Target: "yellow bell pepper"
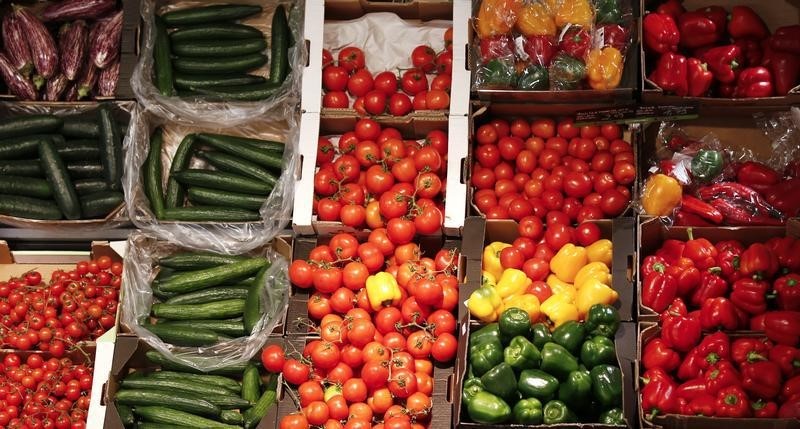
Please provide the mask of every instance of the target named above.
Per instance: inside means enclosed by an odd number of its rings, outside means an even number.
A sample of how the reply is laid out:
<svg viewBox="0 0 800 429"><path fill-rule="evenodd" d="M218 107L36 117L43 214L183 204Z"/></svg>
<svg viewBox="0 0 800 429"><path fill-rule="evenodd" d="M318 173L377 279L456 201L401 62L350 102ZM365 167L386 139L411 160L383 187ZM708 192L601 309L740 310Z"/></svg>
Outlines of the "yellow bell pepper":
<svg viewBox="0 0 800 429"><path fill-rule="evenodd" d="M540 304L539 300L535 295L529 294L522 294L524 295L510 297L504 300L503 307L503 311L504 311L510 308L519 308L527 312L532 322L538 321L540 314Z"/></svg>
<svg viewBox="0 0 800 429"><path fill-rule="evenodd" d="M556 26L552 16L544 3L532 2L521 8L516 24L516 29L525 36L556 36Z"/></svg>
<svg viewBox="0 0 800 429"><path fill-rule="evenodd" d="M500 252L504 249L511 246L511 244L499 242L492 242L484 248L483 255L483 270L492 275L495 279L499 279L503 272L503 268L500 262Z"/></svg>
<svg viewBox="0 0 800 429"><path fill-rule="evenodd" d="M601 262L590 262L579 270L576 276L574 285L576 289L580 290L585 283L591 279L595 279L604 284L611 285L611 274L608 266Z"/></svg>
<svg viewBox="0 0 800 429"><path fill-rule="evenodd" d="M592 49L587 56L586 62L588 81L591 88L598 90L604 90L613 89L618 87L621 79L623 68L623 58L621 52L612 46L608 46L601 49Z"/></svg>
<svg viewBox="0 0 800 429"><path fill-rule="evenodd" d="M586 247L588 262L601 262L610 268L612 264L612 253L613 247L611 241L607 239L601 239Z"/></svg>
<svg viewBox="0 0 800 429"><path fill-rule="evenodd" d="M583 319L588 312L590 307L595 304L605 304L610 305L617 301L619 296L617 292L609 286L602 283L596 279L589 279L577 292L577 296L575 302L578 312L580 318Z"/></svg>
<svg viewBox="0 0 800 429"><path fill-rule="evenodd" d="M518 14L522 6L522 0L482 0L478 12L476 19L476 28L479 38L487 38L510 33L516 22Z"/></svg>
<svg viewBox="0 0 800 429"><path fill-rule="evenodd" d="M569 24L580 26L590 31L594 19L592 6L588 0L562 0L559 2L555 2L555 22L558 27L562 28Z"/></svg>
<svg viewBox="0 0 800 429"><path fill-rule="evenodd" d="M398 302L403 297L399 286L394 276L386 272L380 272L370 276L366 279L366 290L369 303L373 310L378 311L385 305L390 305Z"/></svg>
<svg viewBox="0 0 800 429"><path fill-rule="evenodd" d="M568 243L562 247L550 261L550 270L561 280L568 283L574 282L575 276L580 269L588 262L585 248L580 246L575 246L574 244Z"/></svg>
<svg viewBox="0 0 800 429"><path fill-rule="evenodd" d="M503 301L495 289L491 287L480 287L472 293L467 301L467 306L471 314L484 322L489 323L496 321L498 319L503 307Z"/></svg>
<svg viewBox="0 0 800 429"><path fill-rule="evenodd" d="M579 320L578 309L569 296L562 294L554 294L542 303L539 310L557 327L568 321L575 321Z"/></svg>
<svg viewBox="0 0 800 429"><path fill-rule="evenodd" d="M487 271L482 271L481 276L481 286L488 286L495 287L497 281L494 275L493 275Z"/></svg>
<svg viewBox="0 0 800 429"><path fill-rule="evenodd" d="M644 210L646 214L656 216L666 216L671 214L681 201L682 193L682 186L677 180L669 176L662 174L656 174L649 177L644 188L641 201Z"/></svg>
<svg viewBox="0 0 800 429"><path fill-rule="evenodd" d="M500 297L504 299L510 297L524 294L528 287L532 282L523 271L509 268L503 271L502 275L498 281L495 289L496 289Z"/></svg>
<svg viewBox="0 0 800 429"><path fill-rule="evenodd" d="M560 294L566 292L574 299L576 290L573 284L568 283L564 282L557 278L554 274L550 274L546 279L546 283L550 288L553 294Z"/></svg>

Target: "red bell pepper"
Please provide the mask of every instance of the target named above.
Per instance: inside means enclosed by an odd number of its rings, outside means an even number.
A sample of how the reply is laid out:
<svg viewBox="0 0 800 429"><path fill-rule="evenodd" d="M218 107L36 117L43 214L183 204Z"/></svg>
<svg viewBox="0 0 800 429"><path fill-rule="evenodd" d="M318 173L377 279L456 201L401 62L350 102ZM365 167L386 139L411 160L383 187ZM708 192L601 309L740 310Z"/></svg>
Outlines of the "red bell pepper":
<svg viewBox="0 0 800 429"><path fill-rule="evenodd" d="M759 361L767 360L768 355L772 346L766 339L755 338L751 337L736 338L731 345L731 355L732 359L736 364L740 365L744 363L751 363Z"/></svg>
<svg viewBox="0 0 800 429"><path fill-rule="evenodd" d="M645 45L650 51L661 54L669 52L676 52L681 37L678 27L673 17L667 14L655 13L648 13L643 19L642 24L644 40Z"/></svg>
<svg viewBox="0 0 800 429"><path fill-rule="evenodd" d="M738 386L730 386L720 390L717 394L716 401L717 408L716 413L716 417L747 417L751 415L750 403L746 393Z"/></svg>
<svg viewBox="0 0 800 429"><path fill-rule="evenodd" d="M678 410L676 394L677 386L668 374L660 369L654 369L646 371L642 379L644 385L641 389L641 406L646 419L650 420L658 414L669 414L674 413Z"/></svg>
<svg viewBox="0 0 800 429"><path fill-rule="evenodd" d="M765 332L765 318L766 313L752 317L750 320L749 329L752 331Z"/></svg>
<svg viewBox="0 0 800 429"><path fill-rule="evenodd" d="M666 2L662 3L656 8L655 13L664 14L670 15L673 19L677 20L680 15L687 11L682 4L682 0L667 0Z"/></svg>
<svg viewBox="0 0 800 429"><path fill-rule="evenodd" d="M766 241L765 244L776 256L778 258L779 266L784 267L788 267L788 262L790 259L790 253L792 248L796 241L793 237L774 237Z"/></svg>
<svg viewBox="0 0 800 429"><path fill-rule="evenodd" d="M733 285L729 300L739 309L751 315L762 314L767 310L767 296L770 290L769 282L757 280L750 278L744 278L736 281Z"/></svg>
<svg viewBox="0 0 800 429"><path fill-rule="evenodd" d="M737 79L737 83L734 95L735 98L753 98L770 97L774 95L774 90L770 71L764 67L750 67L742 70Z"/></svg>
<svg viewBox="0 0 800 429"><path fill-rule="evenodd" d="M701 279L699 287L695 289L695 290L691 297L690 302L696 307L702 306L708 299L726 296L728 294L729 286L727 282L714 272L704 271L701 274Z"/></svg>
<svg viewBox="0 0 800 429"><path fill-rule="evenodd" d="M680 45L685 48L692 49L714 44L718 40L719 36L715 23L704 14L698 11L686 12L678 17L678 26L680 34Z"/></svg>
<svg viewBox="0 0 800 429"><path fill-rule="evenodd" d="M792 53L800 56L800 25L796 24L778 28L771 38L770 43L771 48L777 51Z"/></svg>
<svg viewBox="0 0 800 429"><path fill-rule="evenodd" d="M702 238L694 239L692 228L687 228L687 234L689 239L686 243L683 255L685 257L691 259L696 267L701 270L705 270L714 267L718 253L715 247L709 240Z"/></svg>
<svg viewBox="0 0 800 429"><path fill-rule="evenodd" d="M767 337L776 343L792 346L796 346L800 340L800 312L792 311L776 311L765 313L764 320L764 330Z"/></svg>
<svg viewBox="0 0 800 429"><path fill-rule="evenodd" d="M760 66L763 58L763 50L760 42L753 39L740 39L734 41L734 44L740 48L742 55L744 61L742 65L744 67L751 67Z"/></svg>
<svg viewBox="0 0 800 429"><path fill-rule="evenodd" d="M791 273L775 280L773 287L776 294L778 308L782 310L796 311L800 311L800 274L795 273Z"/></svg>
<svg viewBox="0 0 800 429"><path fill-rule="evenodd" d="M740 257L740 265L739 270L745 276L760 279L772 278L778 270L779 266L777 258L767 246L762 243L753 243L745 250Z"/></svg>
<svg viewBox="0 0 800 429"><path fill-rule="evenodd" d="M710 366L704 373L704 380L706 384L706 391L708 394L715 395L723 388L731 386L737 386L741 384L739 372L735 368L729 361L721 361Z"/></svg>
<svg viewBox="0 0 800 429"><path fill-rule="evenodd" d="M690 352L686 354L678 369L677 374L678 379L683 380L690 380L695 379L701 376L703 371L703 368L707 366L704 361L704 357L697 348L693 348Z"/></svg>
<svg viewBox="0 0 800 429"><path fill-rule="evenodd" d="M720 296L715 298L709 298L704 301L701 308L701 325L704 330L722 329L731 330L735 330L739 324L738 318L733 303L725 297Z"/></svg>
<svg viewBox="0 0 800 429"><path fill-rule="evenodd" d="M794 397L800 397L800 376L795 376L785 381L782 387L780 396L782 400L788 400Z"/></svg>
<svg viewBox="0 0 800 429"><path fill-rule="evenodd" d="M772 401L766 402L759 399L759 400L751 403L751 407L753 411L753 417L758 418L773 418L777 417L778 411L778 407L776 403Z"/></svg>
<svg viewBox="0 0 800 429"><path fill-rule="evenodd" d="M776 94L780 96L788 94L790 90L797 86L800 80L800 55L781 51L775 51L770 54L771 60L769 64L769 68L774 79L774 85Z"/></svg>
<svg viewBox="0 0 800 429"><path fill-rule="evenodd" d="M509 35L499 35L481 39L479 46L482 61L485 64L492 60L500 58L513 58L515 50L514 41Z"/></svg>
<svg viewBox="0 0 800 429"><path fill-rule="evenodd" d="M667 372L671 372L679 367L681 359L679 354L668 346L665 343L661 338L655 338L648 342L642 353L642 364L645 369L658 368L662 369Z"/></svg>
<svg viewBox="0 0 800 429"><path fill-rule="evenodd" d="M708 69L707 64L696 58L689 58L687 61L687 69L689 88L688 96L697 97L706 96L713 82L713 74Z"/></svg>
<svg viewBox="0 0 800 429"><path fill-rule="evenodd" d="M716 79L722 83L733 83L737 78L740 66L743 61L741 50L737 45L726 45L709 49L701 58L706 63Z"/></svg>
<svg viewBox="0 0 800 429"><path fill-rule="evenodd" d="M800 374L800 349L790 346L782 344L778 344L769 349L769 360L777 364L780 368L784 376L788 378Z"/></svg>
<svg viewBox="0 0 800 429"><path fill-rule="evenodd" d="M737 172L737 182L750 186L757 185L763 185L770 186L779 182L781 178L778 172L763 163L752 161L745 161L739 168Z"/></svg>
<svg viewBox="0 0 800 429"><path fill-rule="evenodd" d="M736 86L734 81L730 83L721 83L717 86L716 91L718 97L723 98L733 98L735 91Z"/></svg>
<svg viewBox="0 0 800 429"><path fill-rule="evenodd" d="M588 31L579 27L573 27L568 30L559 41L558 46L561 50L574 57L580 59L584 59L591 45L591 36Z"/></svg>
<svg viewBox="0 0 800 429"><path fill-rule="evenodd" d="M656 271L648 275L643 279L641 295L643 305L650 308L657 313L660 313L667 309L676 297L677 291L677 283L674 277L664 273Z"/></svg>
<svg viewBox="0 0 800 429"><path fill-rule="evenodd" d="M712 417L716 415L716 401L715 397L708 394L702 394L689 401L685 409L687 414L697 416Z"/></svg>
<svg viewBox="0 0 800 429"><path fill-rule="evenodd" d="M765 23L757 13L747 6L734 6L731 10L730 17L727 28L729 34L733 39L752 38L757 40L761 40L769 37L769 31Z"/></svg>
<svg viewBox="0 0 800 429"><path fill-rule="evenodd" d="M618 24L605 24L595 28L595 35L602 34L603 47L610 46L615 48L621 52L624 56L629 45L629 41L630 37L628 29Z"/></svg>
<svg viewBox="0 0 800 429"><path fill-rule="evenodd" d="M764 399L772 399L778 396L782 385L781 369L778 365L770 361L760 361L752 363L745 363L741 365L742 379L742 388L753 396Z"/></svg>
<svg viewBox="0 0 800 429"><path fill-rule="evenodd" d="M680 352L685 352L690 350L697 345L700 340L702 332L701 324L699 319L688 315L685 305L681 299L677 297L665 312L661 314L660 318L662 322L662 330L661 337L665 344Z"/></svg>
<svg viewBox="0 0 800 429"><path fill-rule="evenodd" d="M711 365L724 360L730 360L730 340L727 334L718 331L706 336L697 347L697 349L702 359L700 363L701 369L706 369Z"/></svg>
<svg viewBox="0 0 800 429"><path fill-rule="evenodd" d="M545 67L549 67L552 61L552 59L558 50L555 38L550 36L541 35L539 36L527 36L523 44L523 49L530 59L531 62Z"/></svg>
<svg viewBox="0 0 800 429"><path fill-rule="evenodd" d="M794 217L800 215L800 178L794 178L780 182L763 193L766 201L787 216Z"/></svg>
<svg viewBox="0 0 800 429"><path fill-rule="evenodd" d="M671 265L676 263L683 255L685 247L685 242L678 240L672 239L668 239L663 242L660 248L656 251L655 255L662 257L667 263Z"/></svg>
<svg viewBox="0 0 800 429"><path fill-rule="evenodd" d="M746 249L741 242L737 240L723 240L718 242L714 245L718 250L718 252L728 251L732 251L738 255Z"/></svg>
<svg viewBox="0 0 800 429"><path fill-rule="evenodd" d="M780 226L784 225L785 221L782 215L773 207L767 208L763 208L749 200L736 197L727 197L725 196L706 200L712 205L723 213L726 224L736 226L744 225L749 226Z"/></svg>
<svg viewBox="0 0 800 429"><path fill-rule="evenodd" d="M779 418L796 419L800 418L800 396L796 396L781 404L776 416Z"/></svg>
<svg viewBox="0 0 800 429"><path fill-rule="evenodd" d="M675 214L674 221L674 226L695 227L712 227L716 225L695 214L691 213L679 208Z"/></svg>
<svg viewBox="0 0 800 429"><path fill-rule="evenodd" d="M655 255L649 255L644 258L642 262L641 273L642 277L645 277L654 272L664 272L668 264L664 259L665 258Z"/></svg>
<svg viewBox="0 0 800 429"><path fill-rule="evenodd" d="M701 272L696 268L692 266L687 268L685 268L678 266L671 266L666 268L666 273L676 279L675 280L677 285L677 296L683 297L687 296L695 290L700 285L701 279Z"/></svg>
<svg viewBox="0 0 800 429"><path fill-rule="evenodd" d="M713 22L716 28L717 34L717 40L721 40L725 36L728 18L728 12L724 7L713 5L697 9L697 13L698 11Z"/></svg>
<svg viewBox="0 0 800 429"><path fill-rule="evenodd" d="M727 246L723 249L717 242L718 254L716 266L720 267L722 276L729 282L732 283L744 276L739 272L740 256L744 249L739 242L735 242L739 247Z"/></svg>
<svg viewBox="0 0 800 429"><path fill-rule="evenodd" d="M661 55L655 68L648 78L663 90L674 93L679 96L686 96L689 90L688 81L688 71L686 58L682 55L670 52Z"/></svg>
<svg viewBox="0 0 800 429"><path fill-rule="evenodd" d="M686 381L678 386L676 393L677 397L681 399L685 399L690 401L695 398L701 395L707 394L707 390L705 378L701 377L700 377Z"/></svg>
<svg viewBox="0 0 800 429"><path fill-rule="evenodd" d="M684 210L702 217L707 220L715 224L719 224L722 222L723 218L722 214L712 206L697 198L683 193L681 204L681 210ZM694 59L689 59L699 62L699 60Z"/></svg>
<svg viewBox="0 0 800 429"><path fill-rule="evenodd" d="M800 178L800 158L795 158L794 160L790 161L788 165L784 168L784 176L790 178Z"/></svg>

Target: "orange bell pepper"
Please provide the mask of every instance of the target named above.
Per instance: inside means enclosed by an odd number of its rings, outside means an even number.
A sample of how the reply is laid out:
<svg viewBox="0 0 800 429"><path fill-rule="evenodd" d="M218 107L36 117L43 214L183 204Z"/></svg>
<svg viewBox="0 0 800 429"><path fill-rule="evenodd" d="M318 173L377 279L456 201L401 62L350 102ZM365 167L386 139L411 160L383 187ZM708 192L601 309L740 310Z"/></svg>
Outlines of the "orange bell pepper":
<svg viewBox="0 0 800 429"><path fill-rule="evenodd" d="M483 39L499 35L509 34L514 27L523 4L521 0L482 0L478 12L476 19L476 29L479 37Z"/></svg>

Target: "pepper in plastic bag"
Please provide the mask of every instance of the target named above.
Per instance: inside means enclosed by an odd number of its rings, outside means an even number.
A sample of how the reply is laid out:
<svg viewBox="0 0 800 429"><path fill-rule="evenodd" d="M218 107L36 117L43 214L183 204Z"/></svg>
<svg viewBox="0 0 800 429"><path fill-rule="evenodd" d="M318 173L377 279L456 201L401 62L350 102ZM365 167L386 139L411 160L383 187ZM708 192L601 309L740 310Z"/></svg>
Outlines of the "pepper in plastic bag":
<svg viewBox="0 0 800 429"><path fill-rule="evenodd" d="M586 65L580 59L561 53L555 57L549 69L550 79L550 86L552 90L570 90L579 89L583 80L586 76Z"/></svg>
<svg viewBox="0 0 800 429"><path fill-rule="evenodd" d="M615 48L610 46L600 49L594 49L589 52L586 62L589 86L597 90L605 90L617 88L620 82L623 68L622 61L623 61L621 52Z"/></svg>

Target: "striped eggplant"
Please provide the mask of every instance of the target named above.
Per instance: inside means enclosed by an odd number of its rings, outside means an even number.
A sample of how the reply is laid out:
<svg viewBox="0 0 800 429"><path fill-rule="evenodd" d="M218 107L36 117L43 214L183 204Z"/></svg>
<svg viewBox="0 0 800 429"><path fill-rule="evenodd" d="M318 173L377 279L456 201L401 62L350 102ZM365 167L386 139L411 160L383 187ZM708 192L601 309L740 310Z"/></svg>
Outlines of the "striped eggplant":
<svg viewBox="0 0 800 429"><path fill-rule="evenodd" d="M48 80L46 84L45 91L44 99L47 101L58 101L67 88L70 83L69 79L63 74L59 73L59 74Z"/></svg>
<svg viewBox="0 0 800 429"><path fill-rule="evenodd" d="M89 52L90 61L99 68L102 69L112 64L115 59L119 56L122 28L122 24L123 12L119 11L107 19L103 20L97 22L90 33Z"/></svg>
<svg viewBox="0 0 800 429"><path fill-rule="evenodd" d="M13 6L16 14L19 16L23 33L27 39L36 73L43 79L48 79L56 74L58 67L58 54L55 42L53 38L44 25L29 9L18 6Z"/></svg>
<svg viewBox="0 0 800 429"><path fill-rule="evenodd" d="M80 100L90 96L98 80L100 69L97 68L94 63L89 62L84 65L82 75L79 81L77 81L77 98Z"/></svg>
<svg viewBox="0 0 800 429"><path fill-rule="evenodd" d="M78 101L78 94L77 90L78 84L77 82L70 82L65 92L63 97L63 101L73 102L74 101Z"/></svg>
<svg viewBox="0 0 800 429"><path fill-rule="evenodd" d="M0 53L0 74L2 74L4 80L11 93L23 100L37 100L37 92L32 82L25 77L17 70L14 67L5 55L5 54Z"/></svg>
<svg viewBox="0 0 800 429"><path fill-rule="evenodd" d="M18 15L14 12L5 15L2 20L2 37L4 49L8 59L14 68L24 76L28 77L33 67L31 53Z"/></svg>
<svg viewBox="0 0 800 429"><path fill-rule="evenodd" d="M71 81L76 78L86 57L88 28L86 24L83 20L78 20L73 22L63 24L59 31L59 45L60 67L61 71L66 78Z"/></svg>
<svg viewBox="0 0 800 429"><path fill-rule="evenodd" d="M63 0L54 3L44 9L42 16L43 20L48 21L68 21L78 19L93 19L101 16L114 9L116 2L115 0Z"/></svg>
<svg viewBox="0 0 800 429"><path fill-rule="evenodd" d="M114 95L119 77L120 65L120 61L116 60L110 65L101 71L98 79L97 86L99 95L109 97Z"/></svg>

